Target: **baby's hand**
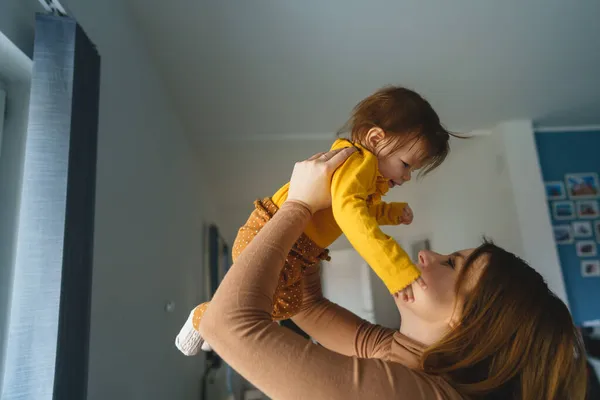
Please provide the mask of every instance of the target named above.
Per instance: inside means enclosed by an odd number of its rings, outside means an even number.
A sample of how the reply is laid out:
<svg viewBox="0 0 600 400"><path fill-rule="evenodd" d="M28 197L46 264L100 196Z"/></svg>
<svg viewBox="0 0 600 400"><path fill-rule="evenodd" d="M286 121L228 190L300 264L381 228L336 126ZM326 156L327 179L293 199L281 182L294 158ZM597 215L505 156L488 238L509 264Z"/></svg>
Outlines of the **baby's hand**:
<svg viewBox="0 0 600 400"><path fill-rule="evenodd" d="M427 285L424 280L420 276L417 280L412 283L402 290L394 294L395 299L396 298L400 298L405 302L414 302L414 298L413 287L411 287L415 284L419 284L419 285L423 290L427 290Z"/></svg>
<svg viewBox="0 0 600 400"><path fill-rule="evenodd" d="M413 221L414 216L412 210L408 204L404 207L404 208L400 217L400 223L403 224L410 225Z"/></svg>

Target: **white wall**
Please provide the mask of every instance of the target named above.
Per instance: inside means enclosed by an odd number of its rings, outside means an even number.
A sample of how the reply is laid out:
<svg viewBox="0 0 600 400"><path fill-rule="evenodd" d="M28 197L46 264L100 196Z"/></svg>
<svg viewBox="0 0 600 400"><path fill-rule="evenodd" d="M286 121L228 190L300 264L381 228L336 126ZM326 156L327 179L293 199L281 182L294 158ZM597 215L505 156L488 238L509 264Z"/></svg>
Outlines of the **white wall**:
<svg viewBox="0 0 600 400"><path fill-rule="evenodd" d="M62 0L95 43L102 58L97 180L96 221L88 399L93 399L199 399L200 378L202 373L201 358L186 358L176 351L173 341L190 308L202 298L201 272L203 256L203 224L208 216L214 218L215 212L197 154L188 141L141 40L119 0ZM1 0L0 5L0 23L6 24L30 55L33 19L31 0ZM176 310L170 315L163 310L167 300L175 300Z"/></svg>
<svg viewBox="0 0 600 400"><path fill-rule="evenodd" d="M27 55L31 56L33 49L34 27L34 13L44 11L40 4L35 0L2 0L0 3L0 30L5 35L18 47Z"/></svg>
<svg viewBox="0 0 600 400"><path fill-rule="evenodd" d="M70 0L65 3L96 45L102 58L95 247L89 382L89 399L197 399L201 372L201 358L184 358L173 346L174 338L189 311L201 298L202 227L206 216L214 216L214 210L197 155L188 141L179 119L171 107L158 75L121 1ZM164 307L167 300L175 300L177 310L172 314L165 313Z"/></svg>
<svg viewBox="0 0 600 400"><path fill-rule="evenodd" d="M559 259L552 232L551 223L533 130L531 121L509 121L498 125L495 129L495 134L503 138L511 183L513 187L516 208L523 246L523 253L519 254L541 273L547 281L551 290L568 305L568 301Z"/></svg>
<svg viewBox="0 0 600 400"><path fill-rule="evenodd" d="M322 287L324 296L334 303L340 304L352 312L364 319L373 323L377 322L374 313L373 295L371 291L369 268L366 263L354 249L350 248L341 250L334 250L330 252L331 262L323 262L322 273Z"/></svg>
<svg viewBox="0 0 600 400"><path fill-rule="evenodd" d="M371 286L373 309L375 323L393 329L400 329L400 316L396 305L386 286L373 271L374 270L369 269L369 282Z"/></svg>

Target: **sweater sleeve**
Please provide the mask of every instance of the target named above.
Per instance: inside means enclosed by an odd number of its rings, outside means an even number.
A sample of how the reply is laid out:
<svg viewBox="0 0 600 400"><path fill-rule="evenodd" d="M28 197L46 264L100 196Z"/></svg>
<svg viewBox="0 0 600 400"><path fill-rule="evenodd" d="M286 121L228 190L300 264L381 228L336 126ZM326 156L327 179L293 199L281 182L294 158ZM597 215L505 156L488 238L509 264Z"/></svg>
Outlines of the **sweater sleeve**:
<svg viewBox="0 0 600 400"><path fill-rule="evenodd" d="M320 269L318 265L306 271L304 278L304 290L302 306L300 313L293 317L294 322L305 332L320 344L329 349L341 354L363 358L376 358L380 355L386 353L385 349L390 347L394 332L393 330L369 323L348 310L324 298L322 292L320 276Z"/></svg>
<svg viewBox="0 0 600 400"><path fill-rule="evenodd" d="M272 322L270 315L274 293L285 258L293 243L299 236L310 217L309 209L298 203L286 202L280 210L265 226L242 253L224 278L200 323L200 333L227 363L268 396L280 400L313 399L344 400L372 398L387 399L456 399L455 393L440 378L432 377L399 364L380 360L351 357L336 353L305 339L291 331Z"/></svg>
<svg viewBox="0 0 600 400"><path fill-rule="evenodd" d="M353 154L337 169L332 178L331 190L332 196L332 210L337 223L352 245L380 278L391 293L395 293L403 289L414 281L420 276L420 272L414 265L407 254L394 239L382 232L375 217L370 213L367 200L375 181L377 170L377 158L357 152Z"/></svg>
<svg viewBox="0 0 600 400"><path fill-rule="evenodd" d="M369 208L369 212L376 220L379 225L399 225L401 216L404 209L407 205L407 203L393 202L389 203L383 202L377 202L379 203L372 204Z"/></svg>

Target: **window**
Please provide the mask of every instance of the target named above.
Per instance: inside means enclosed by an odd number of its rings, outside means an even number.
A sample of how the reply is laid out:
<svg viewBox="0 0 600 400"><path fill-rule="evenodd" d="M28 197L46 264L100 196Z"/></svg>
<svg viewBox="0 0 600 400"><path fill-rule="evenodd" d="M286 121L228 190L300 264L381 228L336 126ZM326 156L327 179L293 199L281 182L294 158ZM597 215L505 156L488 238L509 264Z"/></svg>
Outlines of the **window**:
<svg viewBox="0 0 600 400"><path fill-rule="evenodd" d="M0 197L1 226L0 251L0 266L9 265L0 280L0 307L11 312L1 315L3 354L1 399L33 398L38 399L86 398L90 305L97 125L99 90L99 55L83 31L73 19L49 15L37 14L35 27L34 64L11 44L13 59L8 59L5 70L14 74L20 59L29 77L18 89L13 87L14 79L9 78L6 127L0 161L0 195L11 202L7 207ZM0 48L0 64L5 60L4 51ZM10 218L9 227L4 226L5 217ZM5 192L5 182L10 185Z"/></svg>
<svg viewBox="0 0 600 400"><path fill-rule="evenodd" d="M4 398L2 393L4 376L7 369L6 363L9 307L13 286L14 264L17 224L18 202L22 179L22 169L24 158L24 143L26 134L32 61L0 31L0 222L0 289L0 398Z"/></svg>

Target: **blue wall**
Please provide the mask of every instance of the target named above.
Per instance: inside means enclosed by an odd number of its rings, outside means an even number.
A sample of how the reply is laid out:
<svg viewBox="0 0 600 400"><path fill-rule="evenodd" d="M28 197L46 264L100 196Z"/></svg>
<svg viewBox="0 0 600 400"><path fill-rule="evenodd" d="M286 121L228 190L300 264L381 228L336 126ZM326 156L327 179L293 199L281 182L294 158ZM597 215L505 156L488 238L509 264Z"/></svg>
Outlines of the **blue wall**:
<svg viewBox="0 0 600 400"><path fill-rule="evenodd" d="M594 172L600 175L600 131L588 132L548 133L536 133L536 142L544 181L565 181L565 174ZM571 309L576 323L580 325L583 321L600 319L600 277L592 277L584 278L581 274L581 258L576 255L575 244L562 244L557 246ZM553 225L568 223L573 221L556 221L551 214ZM600 259L600 243L597 243L599 255L589 259ZM591 239L580 239L597 241L595 236ZM592 225L598 218L592 220Z"/></svg>

